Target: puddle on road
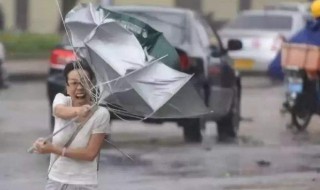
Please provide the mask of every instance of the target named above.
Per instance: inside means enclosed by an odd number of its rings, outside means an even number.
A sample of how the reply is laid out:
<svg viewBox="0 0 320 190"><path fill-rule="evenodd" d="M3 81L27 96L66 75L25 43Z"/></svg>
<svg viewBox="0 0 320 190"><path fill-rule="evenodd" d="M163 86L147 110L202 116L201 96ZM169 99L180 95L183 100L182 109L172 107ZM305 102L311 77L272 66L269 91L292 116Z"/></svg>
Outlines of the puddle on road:
<svg viewBox="0 0 320 190"><path fill-rule="evenodd" d="M162 171L158 171L160 170L149 173L150 175L159 176L164 176L181 177L188 178L203 177L208 176L208 173L202 170L180 170Z"/></svg>
<svg viewBox="0 0 320 190"><path fill-rule="evenodd" d="M316 130L312 128L312 129L305 131L298 131L297 129L291 128L292 129L288 129L284 134L280 136L284 137L282 139L282 144L295 146L296 145L319 145L320 143L320 132L317 128Z"/></svg>
<svg viewBox="0 0 320 190"><path fill-rule="evenodd" d="M244 146L253 147L263 146L265 145L263 141L250 136L239 136L237 139L233 140L224 140L222 141L217 138L218 137L209 136L211 137L206 136L208 137L204 137L204 139L202 143L202 146L208 151L212 150L215 146L224 146L228 145L233 146L239 146L246 147Z"/></svg>
<svg viewBox="0 0 320 190"><path fill-rule="evenodd" d="M139 155L136 155L130 154L130 157L132 157L134 161L131 160L120 154L111 154L109 153L100 158L100 163L102 164L115 166L128 167L147 166L148 166L152 165L152 161L141 159Z"/></svg>
<svg viewBox="0 0 320 190"><path fill-rule="evenodd" d="M291 184L286 183L278 184L260 184L258 185L254 184L246 185L233 185L227 186L222 189L226 190L288 190L286 189L295 190L300 190L305 188L306 184L302 183L294 183L293 185L291 181Z"/></svg>
<svg viewBox="0 0 320 190"><path fill-rule="evenodd" d="M242 145L258 146L263 146L264 144L265 143L261 140L254 138L250 136L240 136L238 139L237 144Z"/></svg>
<svg viewBox="0 0 320 190"><path fill-rule="evenodd" d="M320 166L309 166L304 165L297 167L297 171L300 172L315 172L320 173Z"/></svg>
<svg viewBox="0 0 320 190"><path fill-rule="evenodd" d="M149 138L144 136L128 133L122 133L120 134L116 134L112 136L112 142L118 146L116 147L123 148L146 149L152 148L165 147L172 147L185 146L186 144L183 140L183 138L174 136L154 138ZM109 146L106 142L106 147L110 147Z"/></svg>
<svg viewBox="0 0 320 190"><path fill-rule="evenodd" d="M302 153L297 155L297 160L296 164L287 164L281 165L279 168L279 163L283 162L284 161L279 161L279 159L271 160L272 161L261 160L254 162L248 165L237 168L227 170L227 172L223 175L220 176L222 177L241 176L255 176L270 175L283 173L312 172L320 173L320 155L318 154L304 154ZM301 160L306 160L302 163Z"/></svg>

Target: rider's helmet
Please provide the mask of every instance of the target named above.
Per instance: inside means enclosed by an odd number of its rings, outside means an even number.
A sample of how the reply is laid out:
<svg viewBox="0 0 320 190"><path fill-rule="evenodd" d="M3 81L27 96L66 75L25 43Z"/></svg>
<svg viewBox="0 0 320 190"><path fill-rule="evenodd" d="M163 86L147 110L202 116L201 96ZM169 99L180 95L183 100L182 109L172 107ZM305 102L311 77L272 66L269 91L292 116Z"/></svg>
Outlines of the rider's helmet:
<svg viewBox="0 0 320 190"><path fill-rule="evenodd" d="M310 9L311 13L314 18L320 18L320 0L314 0L311 4Z"/></svg>

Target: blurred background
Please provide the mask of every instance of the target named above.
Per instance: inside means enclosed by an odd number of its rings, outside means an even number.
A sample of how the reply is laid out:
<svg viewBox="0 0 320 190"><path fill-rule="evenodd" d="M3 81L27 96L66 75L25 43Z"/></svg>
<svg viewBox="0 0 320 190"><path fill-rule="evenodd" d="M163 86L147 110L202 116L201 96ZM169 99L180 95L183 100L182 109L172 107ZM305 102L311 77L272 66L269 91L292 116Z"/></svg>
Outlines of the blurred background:
<svg viewBox="0 0 320 190"><path fill-rule="evenodd" d="M319 117L314 115L306 129L300 130L292 126L290 114L284 112L283 107L287 90L280 64L270 69L271 64L281 50L281 45L305 27L312 18L310 12L310 0L92 0L60 0L59 3L63 17L77 4L93 2L106 8L134 6L153 6L152 12L160 11L156 18L174 22L166 26L150 21L150 24L162 32L175 47L179 53L182 70L189 73L200 72L208 72L210 77L205 81L204 90L212 89L213 100L203 99L217 109L220 115L208 120L192 119L179 123L173 121L144 123L137 121L112 120L112 141L120 148L134 158L136 162L131 162L120 153L106 144L101 153L100 178L100 189L182 189L254 190L258 189L273 190L318 190L320 183L320 136ZM0 0L0 179L1 189L43 189L45 182L49 156L30 155L25 152L36 138L50 134L53 126L50 106L54 95L64 89L64 81L61 75L64 65L75 57L66 38L65 32L55 0ZM185 17L180 19L159 13L168 8L181 8L183 12L192 13L195 19L193 28L200 28L195 34L204 46L189 43L191 50L184 48L179 42L185 32L189 32L183 25ZM191 66L207 62L208 70ZM182 25L179 30L169 28L173 25ZM228 100L229 90L237 91ZM139 18L148 20L146 17L136 14ZM195 51L205 54L197 57ZM220 137L227 137L227 141L221 141ZM227 86L230 82L235 86Z"/></svg>
<svg viewBox="0 0 320 190"><path fill-rule="evenodd" d="M61 24L58 10L55 1L27 0L1 0L0 17L0 28L2 32L1 41L6 44L8 57L27 56L21 54L32 54L28 56L39 56L46 52L48 56L48 49L52 48L59 40L58 32L63 32L64 30ZM161 1L133 0L103 0L99 1L81 0L69 0L67 1L61 1L61 8L64 15L77 3L84 3L88 2L99 3L104 6L115 5L148 5L170 7L180 7L194 10L202 14L207 20L209 24L217 29L221 28L226 22L235 18L241 11L251 9L263 9L266 5L278 4L282 2L299 3L308 1L306 0L230 0L226 1L216 0L165 0ZM28 39L33 42L33 48L13 47L15 42L21 40L25 39L23 35L28 35ZM25 42L22 44L30 43L32 42Z"/></svg>

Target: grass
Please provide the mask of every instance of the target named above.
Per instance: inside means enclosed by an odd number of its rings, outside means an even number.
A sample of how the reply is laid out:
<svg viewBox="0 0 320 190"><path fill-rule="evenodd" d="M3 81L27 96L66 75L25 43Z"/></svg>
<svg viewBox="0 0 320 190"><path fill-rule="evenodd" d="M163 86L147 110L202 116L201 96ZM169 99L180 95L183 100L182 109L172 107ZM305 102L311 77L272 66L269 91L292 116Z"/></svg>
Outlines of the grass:
<svg viewBox="0 0 320 190"><path fill-rule="evenodd" d="M39 58L44 58L49 56L50 55L50 51L59 43L61 39L60 35L56 34L42 34L20 33L15 33L3 32L5 33L0 33L0 41L5 45L7 59L24 59L28 58L32 59Z"/></svg>

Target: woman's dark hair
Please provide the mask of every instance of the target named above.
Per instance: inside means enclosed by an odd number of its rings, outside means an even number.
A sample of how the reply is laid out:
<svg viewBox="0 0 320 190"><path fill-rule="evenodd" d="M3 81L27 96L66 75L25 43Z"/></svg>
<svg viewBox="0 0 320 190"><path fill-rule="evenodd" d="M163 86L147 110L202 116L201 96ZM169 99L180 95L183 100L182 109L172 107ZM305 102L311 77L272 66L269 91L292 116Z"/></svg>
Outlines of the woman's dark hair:
<svg viewBox="0 0 320 190"><path fill-rule="evenodd" d="M94 74L88 63L85 59L81 59L75 62L72 62L66 65L63 73L67 84L68 78L68 74L72 71L78 69L84 69L82 70L87 71L89 75L89 79L92 81L94 78Z"/></svg>

